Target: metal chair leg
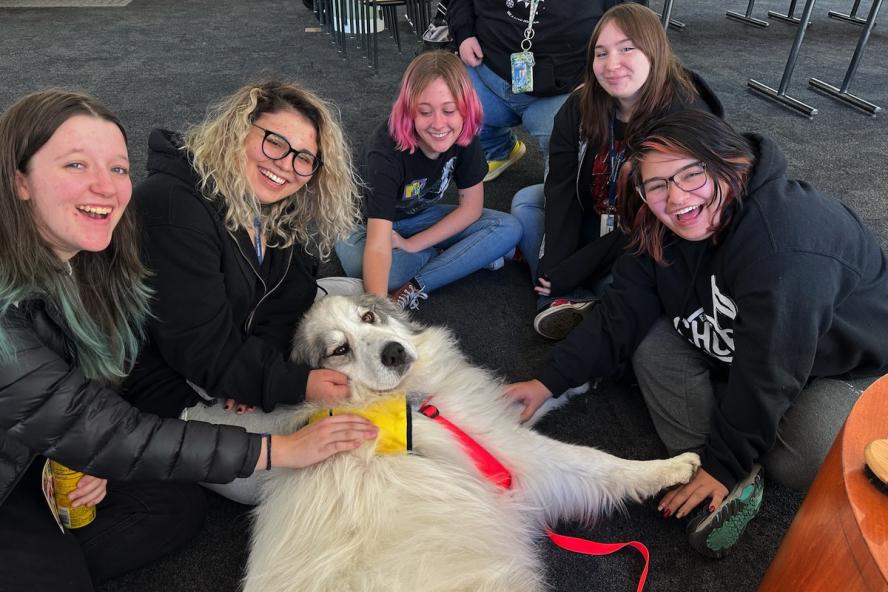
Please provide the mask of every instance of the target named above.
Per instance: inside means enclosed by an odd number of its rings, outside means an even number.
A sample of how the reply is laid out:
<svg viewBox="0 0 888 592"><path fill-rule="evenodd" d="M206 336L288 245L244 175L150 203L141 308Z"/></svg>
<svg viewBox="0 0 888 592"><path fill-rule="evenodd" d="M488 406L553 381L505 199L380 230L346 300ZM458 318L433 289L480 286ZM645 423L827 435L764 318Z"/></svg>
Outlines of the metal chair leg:
<svg viewBox="0 0 888 592"><path fill-rule="evenodd" d="M665 0L661 17L661 22L666 30L669 27L679 30L683 30L686 26L683 22L678 21L671 18L672 9L674 0Z"/></svg>
<svg viewBox="0 0 888 592"><path fill-rule="evenodd" d="M383 11L384 17L387 17L388 24L391 28L392 37L395 41L399 55L401 52L401 45L400 41L397 11L397 5L383 5Z"/></svg>
<svg viewBox="0 0 888 592"><path fill-rule="evenodd" d="M837 11L829 11L828 16L834 19L860 25L864 25L868 22L864 19L857 17L857 12L860 4L860 0L854 0L850 13L846 14L840 13Z"/></svg>
<svg viewBox="0 0 888 592"><path fill-rule="evenodd" d="M853 107L857 108L874 116L881 111L881 107L849 93L848 89L856 71L872 30L875 25L875 21L881 6L882 0L873 0L869 14L865 22L865 27L862 32L840 89L815 78L809 79L809 85L826 95L841 101Z"/></svg>
<svg viewBox="0 0 888 592"><path fill-rule="evenodd" d="M754 9L755 0L749 0L749 2L745 14L741 14L735 11L728 11L725 16L728 18L742 23L760 28L768 28L770 23L765 21L752 17L753 7Z"/></svg>
<svg viewBox="0 0 888 592"><path fill-rule="evenodd" d="M818 113L817 109L810 106L786 94L787 88L797 61L799 52L814 6L816 0L806 0L801 19L801 25L798 29L778 90L776 90L753 79L749 79L748 86L754 91L769 99L779 103L804 115L811 118Z"/></svg>
<svg viewBox="0 0 888 592"><path fill-rule="evenodd" d="M786 14L783 14L776 11L768 11L768 17L792 24L800 24L800 19L794 16L797 0L791 0ZM809 22L808 25L809 26L814 22Z"/></svg>

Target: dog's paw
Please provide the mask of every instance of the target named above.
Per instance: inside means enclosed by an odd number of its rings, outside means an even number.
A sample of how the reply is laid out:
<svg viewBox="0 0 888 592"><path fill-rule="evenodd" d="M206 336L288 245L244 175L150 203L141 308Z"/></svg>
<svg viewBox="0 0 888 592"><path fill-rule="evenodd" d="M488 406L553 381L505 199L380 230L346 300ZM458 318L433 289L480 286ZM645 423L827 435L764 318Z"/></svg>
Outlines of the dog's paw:
<svg viewBox="0 0 888 592"><path fill-rule="evenodd" d="M667 486L687 483L699 467L701 463L699 455L693 452L687 452L669 459L672 471L671 481Z"/></svg>
<svg viewBox="0 0 888 592"><path fill-rule="evenodd" d="M568 399L576 395L584 394L588 392L590 388L590 382L587 382L579 386L567 389L560 398Z"/></svg>

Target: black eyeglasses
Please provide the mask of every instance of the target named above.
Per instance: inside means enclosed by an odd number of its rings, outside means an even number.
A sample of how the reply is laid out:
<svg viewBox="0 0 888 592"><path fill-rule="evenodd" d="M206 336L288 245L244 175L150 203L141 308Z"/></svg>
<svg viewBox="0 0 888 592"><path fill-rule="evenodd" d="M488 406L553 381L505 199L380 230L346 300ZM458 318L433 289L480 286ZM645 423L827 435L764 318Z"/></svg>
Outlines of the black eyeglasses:
<svg viewBox="0 0 888 592"><path fill-rule="evenodd" d="M644 201L650 203L656 203L667 200L669 189L669 184L673 183L683 191L690 192L702 188L706 183L707 179L705 162L696 162L681 168L673 175L667 178L657 178L649 180L636 189Z"/></svg>
<svg viewBox="0 0 888 592"><path fill-rule="evenodd" d="M281 160L292 154L292 168L297 175L306 177L314 174L323 164L322 160L318 157L310 152L303 150L294 150L289 143L283 136L255 124L251 124L255 127L263 131L264 135L261 147L263 154L267 157L276 161Z"/></svg>

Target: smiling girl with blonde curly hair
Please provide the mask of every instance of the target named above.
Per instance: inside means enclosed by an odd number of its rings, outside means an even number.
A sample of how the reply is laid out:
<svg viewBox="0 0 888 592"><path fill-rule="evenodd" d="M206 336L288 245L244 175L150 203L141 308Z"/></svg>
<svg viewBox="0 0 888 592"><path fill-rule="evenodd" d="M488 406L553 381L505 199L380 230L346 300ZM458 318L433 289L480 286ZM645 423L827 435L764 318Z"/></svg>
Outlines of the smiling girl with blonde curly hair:
<svg viewBox="0 0 888 592"><path fill-rule="evenodd" d="M209 110L205 120L181 135L157 129L149 137L148 178L135 188L134 197L143 229L143 251L156 295L146 345L125 386L129 399L140 408L159 414L224 423L249 422L256 431L273 431L274 419L269 413L279 404L297 404L307 400L337 400L348 395L347 377L335 371L307 367L288 360L296 324L318 295L318 258L328 259L336 240L349 234L359 220L357 186L348 146L333 110L315 94L298 85L271 80L244 86ZM224 487L222 494L244 503L256 503L255 479L248 483ZM361 282L340 278L335 282L320 281L333 291L361 292ZM258 406L265 412L243 417Z"/></svg>

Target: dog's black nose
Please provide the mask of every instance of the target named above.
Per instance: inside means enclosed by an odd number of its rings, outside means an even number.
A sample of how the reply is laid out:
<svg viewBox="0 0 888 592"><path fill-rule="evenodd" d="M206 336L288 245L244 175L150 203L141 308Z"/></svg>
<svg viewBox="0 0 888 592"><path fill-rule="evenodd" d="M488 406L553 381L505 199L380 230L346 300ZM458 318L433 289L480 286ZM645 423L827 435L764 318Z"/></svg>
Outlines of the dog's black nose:
<svg viewBox="0 0 888 592"><path fill-rule="evenodd" d="M400 366L404 365L407 361L407 355L403 346L397 342L388 342L382 350L381 358L382 364L387 367Z"/></svg>

